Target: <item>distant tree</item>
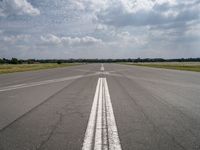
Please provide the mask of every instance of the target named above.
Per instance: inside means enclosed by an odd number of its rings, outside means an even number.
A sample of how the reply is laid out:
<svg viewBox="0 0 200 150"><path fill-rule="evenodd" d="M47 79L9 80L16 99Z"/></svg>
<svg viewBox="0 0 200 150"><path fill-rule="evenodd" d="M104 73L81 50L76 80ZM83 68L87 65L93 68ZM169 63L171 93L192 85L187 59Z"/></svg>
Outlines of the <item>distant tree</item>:
<svg viewBox="0 0 200 150"><path fill-rule="evenodd" d="M3 64L4 63L3 59L0 58L0 64Z"/></svg>
<svg viewBox="0 0 200 150"><path fill-rule="evenodd" d="M18 64L19 62L17 58L12 58L10 62L12 64Z"/></svg>
<svg viewBox="0 0 200 150"><path fill-rule="evenodd" d="M57 60L57 64L62 64L62 61L61 60Z"/></svg>
<svg viewBox="0 0 200 150"><path fill-rule="evenodd" d="M121 59L71 59L37 59L31 59L25 60L21 59L19 60L16 58L9 59L3 58L0 59L0 64L15 64L26 63L30 64L39 63L55 63L59 64L64 63L76 63L74 62L83 63L103 63L126 62L160 62L200 62L200 58L180 58L172 59L154 58L139 58L133 59L135 58Z"/></svg>
<svg viewBox="0 0 200 150"><path fill-rule="evenodd" d="M35 63L35 59L28 59L27 62L29 64L34 64Z"/></svg>
<svg viewBox="0 0 200 150"><path fill-rule="evenodd" d="M22 64L23 62L24 61L20 59L19 61L18 59L18 64Z"/></svg>
<svg viewBox="0 0 200 150"><path fill-rule="evenodd" d="M5 64L10 62L11 61L5 58L3 58L3 63L5 63Z"/></svg>

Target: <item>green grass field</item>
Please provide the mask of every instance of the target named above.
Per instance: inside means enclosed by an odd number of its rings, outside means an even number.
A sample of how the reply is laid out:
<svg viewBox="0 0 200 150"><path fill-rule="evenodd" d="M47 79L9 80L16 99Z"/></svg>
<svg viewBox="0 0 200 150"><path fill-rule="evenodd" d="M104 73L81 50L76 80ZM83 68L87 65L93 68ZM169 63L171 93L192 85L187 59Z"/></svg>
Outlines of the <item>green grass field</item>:
<svg viewBox="0 0 200 150"><path fill-rule="evenodd" d="M4 64L0 65L0 74L8 73L19 72L30 71L35 70L48 69L53 68L66 67L71 66L80 65L80 63L65 63L61 64L53 63L47 63L43 64L15 64L17 65L9 64Z"/></svg>
<svg viewBox="0 0 200 150"><path fill-rule="evenodd" d="M126 64L140 66L149 67L160 68L169 69L182 70L187 71L191 71L200 72L200 62L163 62L159 63L128 63Z"/></svg>

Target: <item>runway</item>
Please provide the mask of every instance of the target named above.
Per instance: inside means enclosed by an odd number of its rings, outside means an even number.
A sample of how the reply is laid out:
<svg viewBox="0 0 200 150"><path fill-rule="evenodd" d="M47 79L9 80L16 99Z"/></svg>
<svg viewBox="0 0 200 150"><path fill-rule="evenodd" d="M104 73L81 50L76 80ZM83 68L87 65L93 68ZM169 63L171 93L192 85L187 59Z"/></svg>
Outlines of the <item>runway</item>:
<svg viewBox="0 0 200 150"><path fill-rule="evenodd" d="M191 72L133 66L117 64L102 64L86 64L77 66L44 70L0 75L0 150L93 150L122 150L200 150L200 74L195 72Z"/></svg>

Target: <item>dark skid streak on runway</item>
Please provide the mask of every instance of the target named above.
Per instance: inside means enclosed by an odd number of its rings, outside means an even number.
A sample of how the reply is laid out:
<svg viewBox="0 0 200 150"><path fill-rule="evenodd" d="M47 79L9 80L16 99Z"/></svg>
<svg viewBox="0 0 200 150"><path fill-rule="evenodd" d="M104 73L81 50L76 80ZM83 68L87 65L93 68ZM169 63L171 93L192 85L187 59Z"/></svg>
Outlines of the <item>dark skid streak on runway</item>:
<svg viewBox="0 0 200 150"><path fill-rule="evenodd" d="M116 64L88 64L78 66L45 70L0 75L0 150L78 150L82 149L94 98L97 82L99 78L106 79L112 104L115 119L120 143L123 150L200 150L200 74L195 72L191 72L141 67Z"/></svg>

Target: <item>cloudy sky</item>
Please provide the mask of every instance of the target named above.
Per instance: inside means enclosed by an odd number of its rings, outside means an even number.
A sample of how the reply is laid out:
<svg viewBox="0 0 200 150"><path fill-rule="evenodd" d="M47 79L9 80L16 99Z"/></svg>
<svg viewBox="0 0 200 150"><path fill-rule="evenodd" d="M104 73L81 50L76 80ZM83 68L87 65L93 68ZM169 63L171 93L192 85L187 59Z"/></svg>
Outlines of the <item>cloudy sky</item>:
<svg viewBox="0 0 200 150"><path fill-rule="evenodd" d="M135 58L139 57L143 58L150 57L176 58L179 57L200 57L200 0L0 0L0 57L12 58L10 57L25 58Z"/></svg>

